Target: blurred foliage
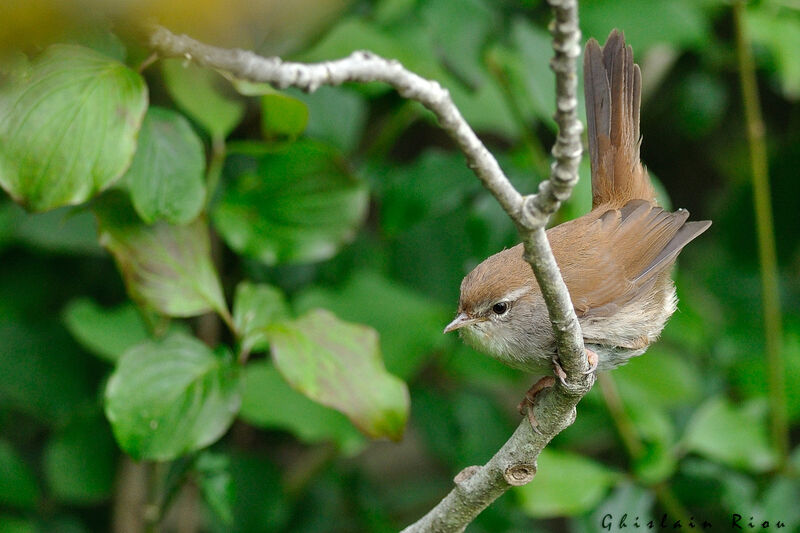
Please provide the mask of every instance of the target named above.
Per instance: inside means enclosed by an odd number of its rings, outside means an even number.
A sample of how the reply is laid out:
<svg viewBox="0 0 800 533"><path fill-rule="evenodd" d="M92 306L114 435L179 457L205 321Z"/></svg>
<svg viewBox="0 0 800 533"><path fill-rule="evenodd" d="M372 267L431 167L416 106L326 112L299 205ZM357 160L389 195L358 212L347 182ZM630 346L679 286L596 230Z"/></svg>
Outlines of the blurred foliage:
<svg viewBox="0 0 800 533"><path fill-rule="evenodd" d="M307 61L334 59L364 47L444 84L520 190L530 193L546 175L554 131L548 7L538 0L520 3L477 0L412 0L269 2L60 2L41 0L2 2L0 37L0 183L9 194L0 203L0 532L144 531L144 500L163 531L393 531L418 518L447 492L460 469L487 461L521 420L514 408L532 380L440 333L456 306L460 279L479 260L515 242L515 229L426 111L379 84L324 87L311 95L243 82L172 59L151 64L136 23L151 19L221 46L239 46ZM729 524L733 513L800 531L800 313L800 104L800 6L790 0L751 2L745 15L755 50L769 150L785 331L783 342L792 451L784 469L769 439L759 280L747 148L729 3L716 0L582 0L582 33L602 41L614 26L624 30L643 72L642 156L668 205L688 207L696 219L712 218L714 226L683 253L676 276L681 303L659 343L596 387L579 406L577 420L542 454L535 482L510 492L484 511L467 531L600 531L610 514L613 531L626 513L628 527L662 519ZM588 165L584 160L581 183L555 222L581 215L590 205ZM370 439L369 435L403 438L398 443Z"/></svg>

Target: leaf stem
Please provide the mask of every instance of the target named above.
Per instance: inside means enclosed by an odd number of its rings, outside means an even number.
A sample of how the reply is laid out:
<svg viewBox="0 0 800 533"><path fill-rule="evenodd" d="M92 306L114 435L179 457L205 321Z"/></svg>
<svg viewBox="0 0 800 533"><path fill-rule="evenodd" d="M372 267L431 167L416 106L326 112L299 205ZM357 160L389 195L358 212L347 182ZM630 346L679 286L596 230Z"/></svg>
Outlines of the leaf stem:
<svg viewBox="0 0 800 533"><path fill-rule="evenodd" d="M211 148L211 152L206 177L206 211L210 205L213 199L221 177L222 170L226 155L226 146L225 139L218 136L212 137Z"/></svg>
<svg viewBox="0 0 800 533"><path fill-rule="evenodd" d="M159 55L157 52L153 52L142 61L137 68L136 71L140 74L146 69L159 59Z"/></svg>
<svg viewBox="0 0 800 533"><path fill-rule="evenodd" d="M781 353L782 330L777 262L770 191L765 131L760 106L755 67L745 19L745 5L743 0L736 0L733 5L736 41L742 97L750 154L754 201L762 290L762 302L764 313L765 346L769 396L771 435L774 447L778 455L780 469L786 465L789 447L789 441L783 357Z"/></svg>

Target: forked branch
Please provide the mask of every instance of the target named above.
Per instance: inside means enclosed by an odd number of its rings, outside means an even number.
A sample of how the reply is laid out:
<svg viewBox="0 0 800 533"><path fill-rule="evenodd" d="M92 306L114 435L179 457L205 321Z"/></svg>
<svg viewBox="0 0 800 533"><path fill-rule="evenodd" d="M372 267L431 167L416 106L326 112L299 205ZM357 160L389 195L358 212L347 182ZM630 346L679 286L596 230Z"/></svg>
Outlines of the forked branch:
<svg viewBox="0 0 800 533"><path fill-rule="evenodd" d="M361 50L343 59L313 64L286 62L278 58L265 58L248 51L220 49L158 27L151 32L150 45L162 56L183 57L199 65L223 71L242 80L270 83L280 88L294 87L311 92L323 85L338 85L349 82L384 82L396 89L401 96L418 101L437 116L440 127L447 132L464 154L470 167L515 223L525 246L526 260L530 263L544 296L557 340L561 364L567 374L567 386L557 385L537 395L534 407L539 433L534 432L526 417L511 437L487 464L481 467L469 467L456 476L454 489L425 516L404 530L408 532L434 531L438 532L461 531L489 504L512 486L526 484L534 478L538 455L551 439L575 420L575 405L591 388L595 376L583 374L588 368L581 332L568 292L553 255L544 230L549 218L569 196L578 178L578 168L582 151L581 141L582 125L577 118L577 59L580 54L581 35L578 26L577 0L548 0L555 14L551 27L555 54L550 64L556 75L557 95L555 119L560 130L552 152L555 159L549 179L542 183L537 194L522 196L511 184L494 158L464 119L445 88L435 81L425 79L407 70L398 62Z"/></svg>

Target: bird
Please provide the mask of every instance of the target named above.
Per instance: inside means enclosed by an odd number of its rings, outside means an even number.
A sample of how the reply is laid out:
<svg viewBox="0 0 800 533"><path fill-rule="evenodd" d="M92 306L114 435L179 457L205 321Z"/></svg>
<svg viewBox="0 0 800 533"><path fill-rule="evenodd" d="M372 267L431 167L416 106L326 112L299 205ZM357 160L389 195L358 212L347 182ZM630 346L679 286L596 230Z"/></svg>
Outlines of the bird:
<svg viewBox="0 0 800 533"><path fill-rule="evenodd" d="M548 229L546 233L580 325L591 371L613 369L644 353L650 344L656 341L677 306L676 288L670 274L677 256L686 245L709 228L711 221L688 221L689 212L683 208L671 213L658 205L653 185L640 159L641 72L622 33L613 29L602 48L594 38L587 41L583 61L588 143L591 168L592 208L587 214ZM512 367L534 374L555 374L563 383L565 375L559 364L555 337L543 297L529 264L524 260L522 243L488 257L463 278L456 317L444 328L444 334L458 330L466 343ZM527 394L528 401L542 388L556 383L552 375L547 383L537 383Z"/></svg>

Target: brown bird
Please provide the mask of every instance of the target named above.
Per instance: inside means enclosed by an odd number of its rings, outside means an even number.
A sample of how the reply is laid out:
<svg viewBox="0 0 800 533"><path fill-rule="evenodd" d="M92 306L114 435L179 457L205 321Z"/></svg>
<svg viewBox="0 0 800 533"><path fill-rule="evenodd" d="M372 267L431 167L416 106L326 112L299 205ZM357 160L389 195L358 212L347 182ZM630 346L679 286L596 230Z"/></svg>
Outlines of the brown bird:
<svg viewBox="0 0 800 533"><path fill-rule="evenodd" d="M622 34L614 29L602 49L594 38L587 43L583 60L593 201L592 210L584 216L549 229L547 234L579 320L591 365L602 370L614 368L643 353L658 337L677 305L676 291L669 272L681 249L710 226L710 221L687 222L689 214L684 208L670 214L656 204L654 189L640 159L639 121L642 77ZM467 343L512 367L539 374L554 370L563 382L563 372L558 364L554 334L541 292L520 244L488 257L462 280L457 317L444 329L445 333L458 329Z"/></svg>

